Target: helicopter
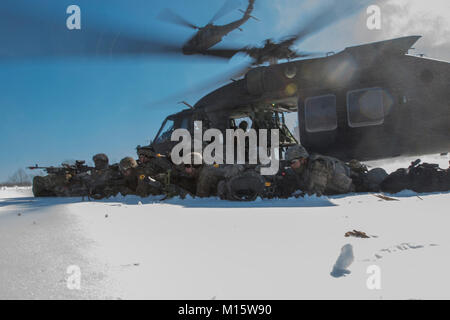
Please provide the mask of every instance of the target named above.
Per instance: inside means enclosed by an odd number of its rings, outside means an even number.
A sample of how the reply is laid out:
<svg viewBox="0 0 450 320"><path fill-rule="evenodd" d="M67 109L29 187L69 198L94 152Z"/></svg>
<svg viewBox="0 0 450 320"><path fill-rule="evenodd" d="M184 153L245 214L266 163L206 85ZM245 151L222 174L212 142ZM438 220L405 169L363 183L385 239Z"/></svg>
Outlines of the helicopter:
<svg viewBox="0 0 450 320"><path fill-rule="evenodd" d="M252 58L251 66L256 66L261 65L267 62L271 64L275 64L280 60L292 60L292 59L309 57L315 55L315 53L305 52L299 52L291 48L293 44L297 39L296 37L292 37L280 42L275 42L271 39L265 39L263 47L250 47L250 46L239 49L231 49L227 48L215 49L210 49L202 54L230 59L235 55L242 52Z"/></svg>
<svg viewBox="0 0 450 320"><path fill-rule="evenodd" d="M341 52L323 57L302 59L265 66L253 66L250 70L246 69L244 77L227 84L206 95L190 108L169 116L163 123L151 145L159 154L167 154L171 148L170 133L179 128L195 130L195 120L203 121L203 129L214 128L222 130L237 128L242 121L250 122L249 127L256 129L280 129L280 150L299 142L310 151L345 159L369 160L404 155L418 155L435 152L447 152L450 147L450 64L447 62L409 55L408 50L419 40L420 36L411 36L346 48ZM41 38L45 45L33 46L28 42L5 37L0 59L6 59L11 56L15 58L84 55L88 56L109 55L118 56L155 53L180 53L179 46L156 46L152 39L130 34L103 33L100 42L97 32L70 33L69 42L59 43L68 35L67 31L43 20L36 29L32 19L16 19L21 13L15 12L0 22L7 21L11 23L27 21L27 25L21 26L33 35L33 31L46 32L62 36L53 38ZM334 12L311 17L289 42L277 44L289 49L292 43L302 40L336 21ZM296 139L286 125L286 117L290 112L298 116L300 139ZM346 2L335 7L343 12L351 12L351 4Z"/></svg>
<svg viewBox="0 0 450 320"><path fill-rule="evenodd" d="M247 72L244 78L225 85L204 96L191 108L167 117L151 145L157 152L168 153L174 143L170 141L170 135L177 127L194 131L193 121L203 121L205 129L216 128L222 131L236 128L238 119L251 119L251 128L280 129L280 149L300 142L310 151L336 157L343 160L372 160L405 155L419 155L429 153L447 152L450 148L450 63L407 54L421 36L409 36L384 41L349 47L339 53L319 58L307 59L254 68ZM296 140L286 125L285 114L297 112L301 141Z"/></svg>
<svg viewBox="0 0 450 320"><path fill-rule="evenodd" d="M248 0L248 6L245 11L240 10L243 14L242 18L238 20L222 26L214 25L213 22L215 21L226 13L230 4L229 0L224 3L224 4L205 27L199 27L187 21L183 18L170 10L166 9L160 14L159 18L166 21L196 30L198 30L197 33L182 46L182 51L184 55L203 54L209 55L206 51L217 44L222 41L223 37L236 29L243 30L239 28L251 18L258 20L257 18L251 15L254 8L255 0Z"/></svg>
<svg viewBox="0 0 450 320"><path fill-rule="evenodd" d="M65 24L61 23L52 16L39 16L34 13L22 3L16 4L11 0L6 0L0 4L3 16L0 20L0 37L2 41L2 47L0 51L0 61L11 60L62 58L115 58L160 56L201 55L205 57L215 57L222 59L221 55L207 54L208 49L222 41L222 38L234 30L239 28L251 18L259 20L251 14L254 7L255 0L248 0L248 6L241 19L222 26L214 25L213 22L229 12L232 5L231 0L227 0L205 27L198 27L188 22L168 9L164 10L159 16L160 19L199 30L190 40L183 44L157 31L150 29L144 33L93 23L77 31L68 30ZM6 30L17 30L24 34L18 37ZM41 41L37 44L29 39L40 39Z"/></svg>

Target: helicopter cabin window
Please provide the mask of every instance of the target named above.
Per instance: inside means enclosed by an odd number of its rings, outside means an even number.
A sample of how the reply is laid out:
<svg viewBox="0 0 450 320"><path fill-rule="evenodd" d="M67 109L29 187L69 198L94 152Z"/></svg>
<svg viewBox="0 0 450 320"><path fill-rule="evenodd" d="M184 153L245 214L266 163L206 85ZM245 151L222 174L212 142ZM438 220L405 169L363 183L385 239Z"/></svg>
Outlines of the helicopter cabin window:
<svg viewBox="0 0 450 320"><path fill-rule="evenodd" d="M347 93L347 106L348 122L350 127L359 127L379 125L384 124L384 114L383 91L381 88L369 88L367 89L357 90L351 91Z"/></svg>
<svg viewBox="0 0 450 320"><path fill-rule="evenodd" d="M245 118L234 119L234 124L232 127L232 128L237 129L241 129L245 132L248 132L252 127L252 122L251 118L247 117L243 117Z"/></svg>
<svg viewBox="0 0 450 320"><path fill-rule="evenodd" d="M167 119L164 123L160 131L160 133L158 137L156 138L155 142L157 143L161 143L165 141L170 141L171 136L174 130L174 121L169 119Z"/></svg>
<svg viewBox="0 0 450 320"><path fill-rule="evenodd" d="M331 131L337 129L336 99L336 95L326 95L307 98L305 101L305 120L306 128L307 132L313 133L327 131Z"/></svg>

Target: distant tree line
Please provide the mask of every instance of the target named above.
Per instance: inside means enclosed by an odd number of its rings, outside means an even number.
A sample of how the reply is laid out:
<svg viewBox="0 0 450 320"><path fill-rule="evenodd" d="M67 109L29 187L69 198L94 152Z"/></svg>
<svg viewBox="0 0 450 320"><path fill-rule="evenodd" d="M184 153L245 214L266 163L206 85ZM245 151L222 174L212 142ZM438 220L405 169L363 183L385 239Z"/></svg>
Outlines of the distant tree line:
<svg viewBox="0 0 450 320"><path fill-rule="evenodd" d="M28 174L23 168L19 169L10 176L6 182L4 182L0 183L0 187L4 187L23 186L31 186L32 182L33 176Z"/></svg>

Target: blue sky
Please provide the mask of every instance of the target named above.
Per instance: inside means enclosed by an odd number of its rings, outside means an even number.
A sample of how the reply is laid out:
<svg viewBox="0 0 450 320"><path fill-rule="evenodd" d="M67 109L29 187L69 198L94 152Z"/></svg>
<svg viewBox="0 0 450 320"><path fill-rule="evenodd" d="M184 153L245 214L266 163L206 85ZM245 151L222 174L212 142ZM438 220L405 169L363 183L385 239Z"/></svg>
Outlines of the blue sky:
<svg viewBox="0 0 450 320"><path fill-rule="evenodd" d="M90 161L93 155L100 152L108 154L113 163L128 155L135 156L135 148L138 144L145 145L153 138L165 116L183 109L177 102L180 98L158 105L151 103L174 93L190 90L207 79L220 75L247 60L239 56L228 62L223 62L177 57L158 57L121 58L78 58L11 60L0 61L0 181L5 181L16 169L36 164L45 166L58 165L64 160L83 159ZM0 7L0 37L33 46L42 46L46 39L62 36L60 32L48 33L42 26L48 22L54 23L55 28L66 29L66 8L73 3L81 7L82 31L101 26L104 30L163 35L174 42L182 43L193 35L192 30L166 24L155 18L166 6L196 24L204 26L224 2L220 0L174 0L170 1L146 0L35 0L2 0ZM256 0L254 13L262 22L250 21L243 26L245 32L235 31L224 39L224 45L256 45L270 36L277 39L288 35L309 11L313 2L315 7L331 1L271 0ZM363 42L356 32L365 28L365 11L337 24L302 43L301 49L312 51L332 51ZM224 24L241 17L240 13L236 10L219 20L216 24ZM10 12L20 12L26 16L39 18L8 21L5 17L10 16ZM208 90L182 98L193 104ZM377 40L383 34L375 32L370 35L370 40ZM246 6L246 0L237 0L243 10ZM59 38L58 43L65 46L67 39Z"/></svg>

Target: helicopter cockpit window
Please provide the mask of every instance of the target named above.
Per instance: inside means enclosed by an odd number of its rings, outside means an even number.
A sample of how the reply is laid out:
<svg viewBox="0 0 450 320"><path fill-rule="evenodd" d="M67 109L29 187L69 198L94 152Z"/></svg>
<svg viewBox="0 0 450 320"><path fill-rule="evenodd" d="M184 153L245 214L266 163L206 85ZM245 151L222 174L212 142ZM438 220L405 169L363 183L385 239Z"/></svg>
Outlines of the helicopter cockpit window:
<svg viewBox="0 0 450 320"><path fill-rule="evenodd" d="M181 129L189 129L189 120L191 119L187 118L183 118L181 121L180 126Z"/></svg>
<svg viewBox="0 0 450 320"><path fill-rule="evenodd" d="M370 89L355 90L347 93L347 106L348 122L350 127L362 127L367 126L380 125L384 123L384 114L383 91L381 88L368 88Z"/></svg>
<svg viewBox="0 0 450 320"><path fill-rule="evenodd" d="M317 132L330 131L335 130L337 127L336 100L336 95L324 95L322 96L312 97L305 99L305 123L307 132L313 133Z"/></svg>
<svg viewBox="0 0 450 320"><path fill-rule="evenodd" d="M155 142L157 143L161 143L165 141L170 141L171 136L174 130L174 121L169 119L167 119L161 128L159 136L156 138Z"/></svg>

